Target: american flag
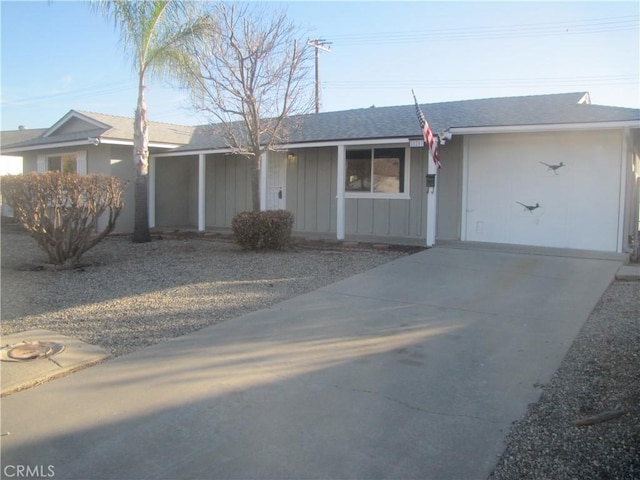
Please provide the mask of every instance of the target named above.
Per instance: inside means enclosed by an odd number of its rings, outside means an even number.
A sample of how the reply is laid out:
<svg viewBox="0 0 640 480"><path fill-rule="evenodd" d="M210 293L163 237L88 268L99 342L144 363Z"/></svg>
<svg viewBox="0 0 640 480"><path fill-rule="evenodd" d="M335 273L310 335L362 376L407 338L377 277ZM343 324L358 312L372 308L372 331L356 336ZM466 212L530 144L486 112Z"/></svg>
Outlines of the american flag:
<svg viewBox="0 0 640 480"><path fill-rule="evenodd" d="M441 168L442 166L439 160L438 153L438 146L434 136L430 127L425 117L418 104L415 94L412 89L412 92L415 104L417 116L421 127L425 142L426 142L432 155L434 163L436 164L438 168Z"/></svg>

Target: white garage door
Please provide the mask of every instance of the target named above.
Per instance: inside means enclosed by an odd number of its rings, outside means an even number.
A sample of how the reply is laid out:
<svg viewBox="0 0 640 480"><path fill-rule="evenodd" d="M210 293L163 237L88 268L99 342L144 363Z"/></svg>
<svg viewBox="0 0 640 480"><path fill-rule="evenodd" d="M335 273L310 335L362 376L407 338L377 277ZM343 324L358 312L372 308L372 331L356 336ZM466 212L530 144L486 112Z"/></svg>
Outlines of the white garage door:
<svg viewBox="0 0 640 480"><path fill-rule="evenodd" d="M463 240L608 251L617 251L618 234L621 163L621 133L611 132L582 132L543 134L510 134L469 136L465 146L466 200L463 215Z"/></svg>

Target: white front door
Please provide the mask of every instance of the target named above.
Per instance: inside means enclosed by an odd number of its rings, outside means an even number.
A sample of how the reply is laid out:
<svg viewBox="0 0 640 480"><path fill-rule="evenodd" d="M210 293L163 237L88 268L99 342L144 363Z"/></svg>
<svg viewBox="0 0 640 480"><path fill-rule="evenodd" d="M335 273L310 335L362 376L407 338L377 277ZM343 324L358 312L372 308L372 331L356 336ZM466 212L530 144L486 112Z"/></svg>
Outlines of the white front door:
<svg viewBox="0 0 640 480"><path fill-rule="evenodd" d="M284 210L286 205L285 200L286 168L287 152L276 152L272 151L268 153L266 181L266 210Z"/></svg>

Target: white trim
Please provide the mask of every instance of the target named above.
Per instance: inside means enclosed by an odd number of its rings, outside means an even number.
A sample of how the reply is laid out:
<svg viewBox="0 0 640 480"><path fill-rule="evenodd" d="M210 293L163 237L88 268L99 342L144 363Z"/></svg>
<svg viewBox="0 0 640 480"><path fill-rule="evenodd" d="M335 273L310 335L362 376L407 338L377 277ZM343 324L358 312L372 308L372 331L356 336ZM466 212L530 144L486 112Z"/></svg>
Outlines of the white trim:
<svg viewBox="0 0 640 480"><path fill-rule="evenodd" d="M352 199L389 199L406 200L410 200L411 198L408 192L399 194L387 193L363 192L353 192L345 191L345 198Z"/></svg>
<svg viewBox="0 0 640 480"><path fill-rule="evenodd" d="M435 246L437 219L437 190L438 178L437 171L438 169L433 160L432 153L428 148L427 151L427 174L436 174L436 181L435 186L431 192L427 191L426 196L426 246L430 247Z"/></svg>
<svg viewBox="0 0 640 480"><path fill-rule="evenodd" d="M88 170L87 161L87 150L80 150L76 152L76 170L78 174L82 175L86 175Z"/></svg>
<svg viewBox="0 0 640 480"><path fill-rule="evenodd" d="M402 137L400 138L391 138L369 139L339 140L312 142L291 143L291 144L278 145L278 148L286 149L301 148L310 148L328 146L341 146L376 145L399 144L397 145L405 144L409 144L410 140L408 137Z"/></svg>
<svg viewBox="0 0 640 480"><path fill-rule="evenodd" d="M345 191L345 198L374 199L391 199L410 200L410 183L411 179L410 175L411 151L409 146L401 144L396 144L395 147L404 149L404 176L403 183L405 192L399 193L380 193L372 192L350 191ZM350 145L355 150L361 146L365 146L374 150L377 148L389 148L394 146L394 144L386 144L370 143L365 145L361 144ZM346 148L345 155L349 149Z"/></svg>
<svg viewBox="0 0 640 480"><path fill-rule="evenodd" d="M76 167L76 173L83 175L87 174L87 150L69 150L64 152L38 154L36 162L36 173L44 173L49 171L50 165L49 159L53 157L62 157L71 155L75 155Z"/></svg>
<svg viewBox="0 0 640 480"><path fill-rule="evenodd" d="M14 147L1 150L3 154L25 152L23 151L44 150L55 148L62 148L74 146L85 146L89 145L94 146L96 145L92 142L97 138L100 144L134 146L132 141L106 139L103 137L91 137L91 139L87 138L84 139L58 143L50 143L20 147ZM176 148L182 146L181 144L173 144L154 142L150 142L148 147L159 148ZM200 153L213 153L208 150L201 150L203 151L189 152L180 154L183 156L192 155L196 155Z"/></svg>
<svg viewBox="0 0 640 480"><path fill-rule="evenodd" d="M128 140L116 139L112 139L101 137L99 137L100 143L104 144L117 145L127 145L125 146L133 145L133 141ZM156 142L151 141L148 143L148 147L167 148L177 148L185 144L176 144L172 143Z"/></svg>
<svg viewBox="0 0 640 480"><path fill-rule="evenodd" d="M199 155L198 166L198 230L202 232L205 228L206 216L205 218L206 208L206 154L203 153Z"/></svg>
<svg viewBox="0 0 640 480"><path fill-rule="evenodd" d="M596 130L622 128L640 128L640 122L631 120L633 121L620 121L604 122L582 123L550 124L526 125L485 126L479 127L452 127L449 129L452 135L480 134L493 133L518 133L539 132L556 131L579 130Z"/></svg>
<svg viewBox="0 0 640 480"><path fill-rule="evenodd" d="M345 192L346 170L346 148L344 144L337 146L338 150L337 161L337 201L336 224L336 236L337 240L344 240L345 236Z"/></svg>
<svg viewBox="0 0 640 480"><path fill-rule="evenodd" d="M461 183L462 187L461 212L460 241L467 241L467 220L468 210L467 205L468 199L469 165L469 137L463 137L462 160L461 170L462 176Z"/></svg>
<svg viewBox="0 0 640 480"><path fill-rule="evenodd" d="M622 137L620 167L619 199L618 228L617 252L624 252L625 243L624 236L625 216L625 212L627 189L627 171L628 163L627 159L628 153L628 137L630 134L630 129L625 129L622 133Z"/></svg>
<svg viewBox="0 0 640 480"><path fill-rule="evenodd" d="M153 155L160 157L182 157L197 156L202 153L214 155L215 154L237 154L239 153L229 148L223 149L204 149L185 151L169 152L157 153Z"/></svg>
<svg viewBox="0 0 640 480"><path fill-rule="evenodd" d="M43 154L39 154L37 155L36 166L36 172L39 173L45 173L48 169L48 163L47 156Z"/></svg>
<svg viewBox="0 0 640 480"><path fill-rule="evenodd" d="M395 144L399 145L408 144L410 140L407 136L400 138L372 139L353 140L343 141L338 140L314 142L306 142L285 144L274 146L273 150L279 150L298 149L324 147L350 146L365 145L380 145ZM236 154L239 153L230 148L187 150L159 153L155 155L161 157L182 156L193 156L201 153L214 154Z"/></svg>
<svg viewBox="0 0 640 480"><path fill-rule="evenodd" d="M259 207L261 211L266 210L267 206L267 197L266 193L267 187L267 171L269 159L269 152L263 152L261 155L260 160L258 164L259 172Z"/></svg>
<svg viewBox="0 0 640 480"><path fill-rule="evenodd" d="M148 182L148 206L149 228L155 228L156 224L156 160L155 156L150 156L149 159Z"/></svg>
<svg viewBox="0 0 640 480"><path fill-rule="evenodd" d="M16 153L26 151L41 150L45 150L55 148L61 148L82 146L93 145L88 139L84 139L84 140L64 142L60 143L46 144L37 145L22 147L17 147L5 149L1 150L3 154L12 153Z"/></svg>

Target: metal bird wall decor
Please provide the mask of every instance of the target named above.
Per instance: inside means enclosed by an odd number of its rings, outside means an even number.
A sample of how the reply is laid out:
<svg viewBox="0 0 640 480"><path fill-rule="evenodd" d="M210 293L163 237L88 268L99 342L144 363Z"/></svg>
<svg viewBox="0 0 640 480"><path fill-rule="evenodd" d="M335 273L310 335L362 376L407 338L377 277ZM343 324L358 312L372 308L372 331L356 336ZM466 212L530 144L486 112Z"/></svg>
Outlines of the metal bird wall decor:
<svg viewBox="0 0 640 480"><path fill-rule="evenodd" d="M565 166L563 162L561 162L558 164L550 164L543 162L539 162L542 164L548 167L547 171L548 170L552 170L555 175L559 174L557 172L557 170Z"/></svg>
<svg viewBox="0 0 640 480"><path fill-rule="evenodd" d="M533 211L538 208L541 208L541 205L538 203L535 204L537 205L527 205L520 202L515 202L521 205L528 211L532 214L533 214Z"/></svg>

